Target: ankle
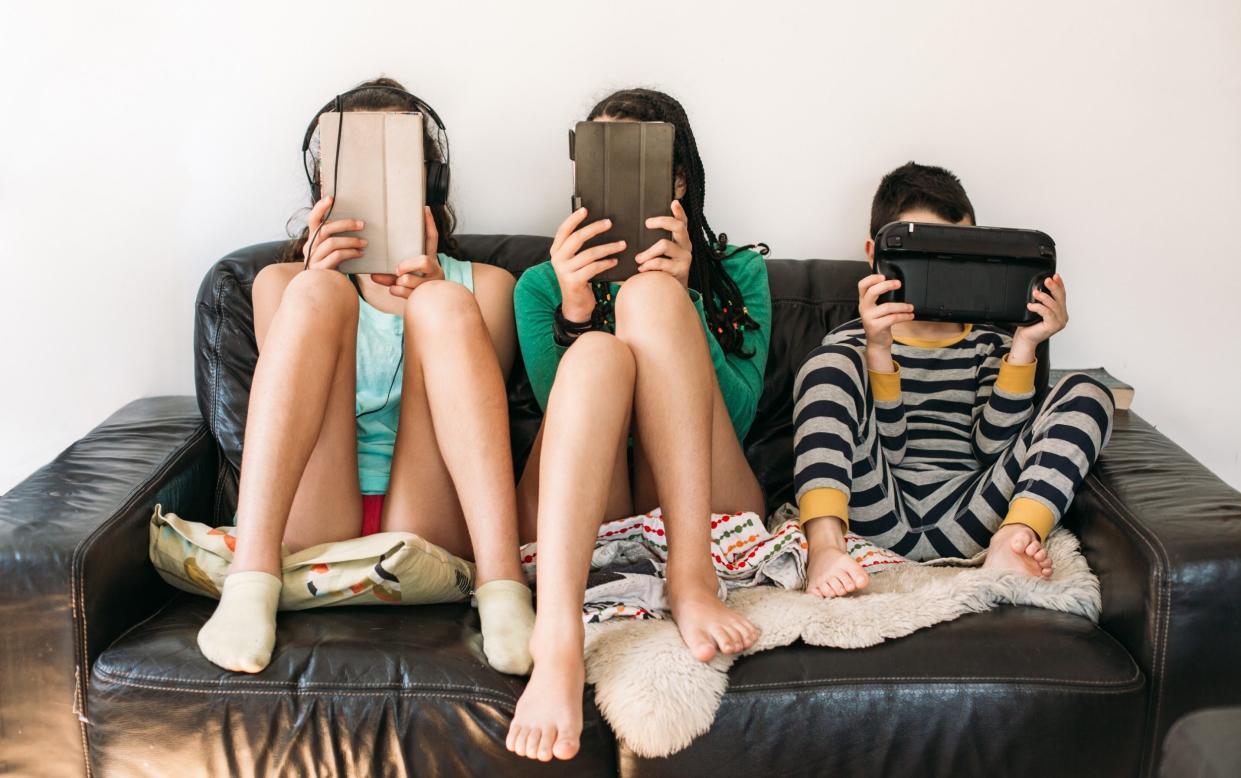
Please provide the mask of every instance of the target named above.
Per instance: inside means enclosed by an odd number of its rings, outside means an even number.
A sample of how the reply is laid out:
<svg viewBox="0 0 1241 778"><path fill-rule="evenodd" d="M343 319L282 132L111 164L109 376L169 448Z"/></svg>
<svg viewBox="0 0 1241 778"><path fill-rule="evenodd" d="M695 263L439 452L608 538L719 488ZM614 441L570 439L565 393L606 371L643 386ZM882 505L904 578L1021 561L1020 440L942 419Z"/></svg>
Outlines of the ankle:
<svg viewBox="0 0 1241 778"><path fill-rule="evenodd" d="M529 641L530 654L537 660L541 658L552 661L574 658L581 660L585 635L583 623L580 616L570 621L544 619L541 615L536 617L535 625Z"/></svg>
<svg viewBox="0 0 1241 778"><path fill-rule="evenodd" d="M1030 526L1020 523L1003 523L993 535L989 545L994 546L998 544L1003 544L1015 537L1022 537L1026 538L1026 542L1030 542L1040 540L1037 534Z"/></svg>
<svg viewBox="0 0 1241 778"><path fill-rule="evenodd" d="M844 522L840 518L833 516L823 516L812 520L803 525L803 531L806 537L811 552L822 550L846 551L846 546L844 534L845 528Z"/></svg>
<svg viewBox="0 0 1241 778"><path fill-rule="evenodd" d="M520 563L515 560L511 563L505 563L485 565L475 562L475 589L492 582L501 580L514 581L529 587L529 583L521 568Z"/></svg>
<svg viewBox="0 0 1241 778"><path fill-rule="evenodd" d="M263 572L278 578L282 577L282 566L279 556L274 557L270 556L237 554L229 566L228 575L246 572Z"/></svg>
<svg viewBox="0 0 1241 778"><path fill-rule="evenodd" d="M718 579L712 567L709 577L700 571L687 571L675 576L669 567L666 577L666 591L669 601L680 601L706 599L718 600Z"/></svg>

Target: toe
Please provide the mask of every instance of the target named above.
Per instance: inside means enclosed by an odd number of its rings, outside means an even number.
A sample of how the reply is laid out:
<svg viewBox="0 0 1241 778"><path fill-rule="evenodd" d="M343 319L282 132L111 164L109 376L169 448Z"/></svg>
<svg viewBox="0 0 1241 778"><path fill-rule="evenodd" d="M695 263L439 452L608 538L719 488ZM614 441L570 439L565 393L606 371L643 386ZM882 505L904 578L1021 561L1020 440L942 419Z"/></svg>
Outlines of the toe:
<svg viewBox="0 0 1241 778"><path fill-rule="evenodd" d="M746 644L745 648L748 648L756 643L760 635L760 631L758 627L746 620L746 628L745 632Z"/></svg>
<svg viewBox="0 0 1241 778"><path fill-rule="evenodd" d="M1032 557L1041 549L1041 544L1036 540L1032 540L1025 548L1025 553Z"/></svg>
<svg viewBox="0 0 1241 778"><path fill-rule="evenodd" d="M829 582L834 593L838 596L845 596L846 591L838 578L832 578Z"/></svg>
<svg viewBox="0 0 1241 778"><path fill-rule="evenodd" d="M526 730L524 740L518 753L524 757L532 759L536 758L538 743L542 732L537 728L531 728Z"/></svg>
<svg viewBox="0 0 1241 778"><path fill-rule="evenodd" d="M579 750L579 741L577 737L561 734L555 743L553 750L553 754L557 759L566 760L573 758Z"/></svg>
<svg viewBox="0 0 1241 778"><path fill-rule="evenodd" d="M687 643L693 656L700 662L706 662L711 660L716 654L716 647L710 635L703 631L699 630L695 630L692 634L690 639Z"/></svg>
<svg viewBox="0 0 1241 778"><path fill-rule="evenodd" d="M510 726L505 742L505 748L511 752L516 752L516 745L520 737L523 733L523 729L514 721Z"/></svg>
<svg viewBox="0 0 1241 778"><path fill-rule="evenodd" d="M551 760L553 755L553 746L557 738L558 734L555 727L551 726L547 726L541 730L539 743L536 754L538 761L547 762Z"/></svg>
<svg viewBox="0 0 1241 778"><path fill-rule="evenodd" d="M721 652L728 654L735 653L735 646L736 638L733 632L728 626L721 624L716 624L711 630L711 634L715 644Z"/></svg>
<svg viewBox="0 0 1241 778"><path fill-rule="evenodd" d="M1033 557L1037 562L1043 563L1047 558L1047 553L1045 549L1040 547L1038 551L1034 555L1033 553Z"/></svg>
<svg viewBox="0 0 1241 778"><path fill-rule="evenodd" d="M865 587L868 583L868 575L863 572L860 571L852 573L852 577L857 588L860 589Z"/></svg>

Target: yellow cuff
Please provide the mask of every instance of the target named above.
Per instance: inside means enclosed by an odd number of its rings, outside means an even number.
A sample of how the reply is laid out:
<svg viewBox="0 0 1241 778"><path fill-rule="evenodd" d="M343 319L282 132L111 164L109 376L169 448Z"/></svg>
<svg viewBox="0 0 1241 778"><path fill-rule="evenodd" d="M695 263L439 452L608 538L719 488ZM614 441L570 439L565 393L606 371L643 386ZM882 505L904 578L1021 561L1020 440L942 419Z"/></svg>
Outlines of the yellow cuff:
<svg viewBox="0 0 1241 778"><path fill-rule="evenodd" d="M832 516L840 519L847 531L848 525L848 496L841 490L829 487L821 487L807 492L799 499L799 511L800 521L803 526L808 522L818 518Z"/></svg>
<svg viewBox="0 0 1241 778"><path fill-rule="evenodd" d="M1001 526L1013 524L1024 524L1034 530L1039 537L1041 541L1045 541L1048 534L1054 526L1055 518L1051 510L1038 501L1028 498L1019 497L1013 500L1009 508L1008 513ZM806 494L807 498L814 492Z"/></svg>
<svg viewBox="0 0 1241 778"><path fill-rule="evenodd" d="M1025 394L1034 391L1034 384L1037 359L1028 364L1014 365L1008 361L1008 355L1005 355L1002 360L995 386L999 390L1009 394Z"/></svg>
<svg viewBox="0 0 1241 778"><path fill-rule="evenodd" d="M878 402L889 402L901 399L900 378L900 367L896 364L894 372L880 372L872 370L868 370L869 379L873 397Z"/></svg>

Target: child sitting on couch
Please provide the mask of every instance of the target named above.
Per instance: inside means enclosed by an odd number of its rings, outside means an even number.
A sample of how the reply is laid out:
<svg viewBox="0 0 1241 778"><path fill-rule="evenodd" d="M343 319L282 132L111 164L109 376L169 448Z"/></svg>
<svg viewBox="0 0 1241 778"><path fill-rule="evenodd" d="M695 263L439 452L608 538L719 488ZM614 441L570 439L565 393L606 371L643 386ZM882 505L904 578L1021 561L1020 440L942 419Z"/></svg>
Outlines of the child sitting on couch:
<svg viewBox="0 0 1241 778"><path fill-rule="evenodd" d="M873 273L858 283L860 318L834 329L806 359L795 382L795 484L801 519L810 545L806 590L823 597L842 596L866 586L869 578L845 551L844 534L847 529L913 560L968 556L987 548L984 566L1048 578L1053 570L1042 543L1065 511L1110 434L1114 404L1109 390L1086 375L1071 374L1058 383L1035 413L1035 347L1068 324L1065 285L1059 274L1046 281L1047 293L1036 291L1029 309L1042 317L1040 323L1018 328L1012 336L995 327L914 320L911 304L877 301L901 283ZM874 238L881 227L893 221L974 225L974 210L958 178L945 169L909 163L884 176L873 201L866 255L874 266Z"/></svg>

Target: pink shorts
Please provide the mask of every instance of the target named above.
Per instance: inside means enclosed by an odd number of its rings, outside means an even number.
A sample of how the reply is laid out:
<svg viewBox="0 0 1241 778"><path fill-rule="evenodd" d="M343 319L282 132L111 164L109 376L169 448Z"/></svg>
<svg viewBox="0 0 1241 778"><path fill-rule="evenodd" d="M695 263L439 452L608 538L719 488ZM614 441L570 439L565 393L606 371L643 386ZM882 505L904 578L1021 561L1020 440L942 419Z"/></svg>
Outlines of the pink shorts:
<svg viewBox="0 0 1241 778"><path fill-rule="evenodd" d="M380 523L385 495L362 495L362 505L363 511L361 535L366 536L378 533L380 529Z"/></svg>

